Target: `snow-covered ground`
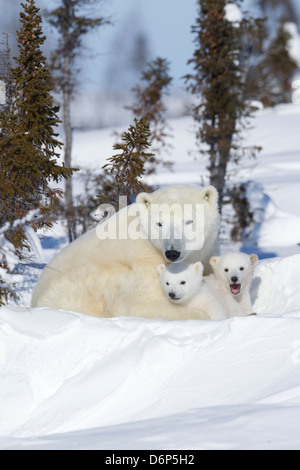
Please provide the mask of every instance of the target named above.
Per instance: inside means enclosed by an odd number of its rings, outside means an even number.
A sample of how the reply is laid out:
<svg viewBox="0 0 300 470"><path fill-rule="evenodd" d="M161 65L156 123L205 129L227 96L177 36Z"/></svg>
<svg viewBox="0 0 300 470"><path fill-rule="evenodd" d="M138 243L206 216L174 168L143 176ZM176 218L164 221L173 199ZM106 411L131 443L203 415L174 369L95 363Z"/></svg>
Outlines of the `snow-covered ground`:
<svg viewBox="0 0 300 470"><path fill-rule="evenodd" d="M247 243L235 245L235 249L257 252L261 259L256 268L252 296L257 316L212 322L172 322L125 317L113 319L98 319L71 312L55 311L47 309L33 310L29 308L30 291L35 278L28 278L21 305L0 308L0 449L296 449L300 449L300 208L299 202L300 190L300 105L288 105L258 112L245 143L263 146L263 150L257 159L243 160L242 170L231 167L231 181L250 181L251 200L258 209L258 223ZM202 184L206 179L205 161L200 159L194 141L193 122L189 117L171 121L173 147L166 159L175 161L172 173L162 170L150 180L154 184L189 183ZM74 164L97 171L112 153L112 146L115 140L110 129L75 134ZM51 238L45 239L37 261L47 261L65 243L61 228L52 229ZM224 243L221 250L226 251L233 248L232 244Z"/></svg>

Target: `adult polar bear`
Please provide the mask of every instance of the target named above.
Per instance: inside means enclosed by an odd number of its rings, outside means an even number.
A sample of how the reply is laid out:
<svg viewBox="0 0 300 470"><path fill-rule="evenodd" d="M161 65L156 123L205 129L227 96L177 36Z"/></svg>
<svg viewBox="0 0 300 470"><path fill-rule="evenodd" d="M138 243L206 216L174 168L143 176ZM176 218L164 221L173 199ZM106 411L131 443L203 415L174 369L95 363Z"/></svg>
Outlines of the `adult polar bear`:
<svg viewBox="0 0 300 470"><path fill-rule="evenodd" d="M138 195L135 203L122 209L111 217L107 221L69 245L45 267L34 290L32 298L32 307L48 307L75 311L99 317L136 316L151 318L159 317L170 320L198 318L197 312L169 302L161 288L156 265L165 262L189 262L202 261L207 274L210 270L209 263L211 256L218 254L218 232L219 228L218 197L216 189L210 185L202 189L190 186L179 185L166 187L149 194L143 193Z"/></svg>

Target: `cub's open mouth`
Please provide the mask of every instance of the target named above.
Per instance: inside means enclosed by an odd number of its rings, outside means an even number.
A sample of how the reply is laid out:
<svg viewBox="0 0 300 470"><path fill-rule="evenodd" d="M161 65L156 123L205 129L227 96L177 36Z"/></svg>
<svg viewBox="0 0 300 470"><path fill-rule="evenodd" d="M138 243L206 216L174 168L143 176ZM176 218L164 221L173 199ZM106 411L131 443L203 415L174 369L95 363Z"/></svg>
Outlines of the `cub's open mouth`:
<svg viewBox="0 0 300 470"><path fill-rule="evenodd" d="M241 284L230 284L230 288L231 292L233 295L237 295L240 294L241 288Z"/></svg>

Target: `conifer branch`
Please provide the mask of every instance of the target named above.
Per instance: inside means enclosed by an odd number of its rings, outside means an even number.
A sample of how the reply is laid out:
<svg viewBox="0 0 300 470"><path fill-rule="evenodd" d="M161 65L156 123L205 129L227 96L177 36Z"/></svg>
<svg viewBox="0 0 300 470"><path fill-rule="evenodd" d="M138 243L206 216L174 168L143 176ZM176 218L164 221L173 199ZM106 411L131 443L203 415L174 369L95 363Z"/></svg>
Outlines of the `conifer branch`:
<svg viewBox="0 0 300 470"><path fill-rule="evenodd" d="M109 163L102 166L106 176L113 179L113 185L114 189L109 197L104 195L99 196L105 200L109 200L117 207L120 196L132 197L142 190L145 190L145 186L141 180L145 172L145 165L148 160L154 156L154 154L146 151L151 145L150 139L151 134L149 121L147 115L140 118L134 118L134 125L130 125L129 129L122 136L122 143L115 144L113 149L122 151L107 159Z"/></svg>

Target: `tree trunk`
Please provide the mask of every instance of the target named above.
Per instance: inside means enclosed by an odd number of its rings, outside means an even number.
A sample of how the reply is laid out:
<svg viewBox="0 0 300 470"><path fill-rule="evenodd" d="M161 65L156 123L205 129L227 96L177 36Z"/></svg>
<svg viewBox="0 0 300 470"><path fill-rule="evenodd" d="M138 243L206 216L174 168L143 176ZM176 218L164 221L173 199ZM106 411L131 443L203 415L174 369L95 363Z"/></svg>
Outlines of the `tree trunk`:
<svg viewBox="0 0 300 470"><path fill-rule="evenodd" d="M221 216L222 214L223 200L224 196L224 192L226 180L227 164L229 160L228 154L230 150L231 141L223 145L223 149L220 151L215 141L211 143L209 152L210 156L210 164L208 168L210 175L210 184L216 188L218 192L219 200L219 211Z"/></svg>
<svg viewBox="0 0 300 470"><path fill-rule="evenodd" d="M227 165L230 160L230 150L232 145L233 133L230 133L227 138L227 139L222 142L222 149L216 142L212 142L210 146L210 165L208 169L210 173L210 184L216 188L218 192L219 198L219 212L221 216L222 214L223 202L225 190L227 169ZM233 122L232 127L235 127L236 123L236 118Z"/></svg>
<svg viewBox="0 0 300 470"><path fill-rule="evenodd" d="M64 162L66 167L71 168L72 146L72 138L71 115L70 107L71 105L71 91L70 87L71 73L70 58L67 54L64 58L64 67L63 90L63 114L65 138L64 153ZM73 198L72 177L65 180L65 197L67 220L69 242L72 242L76 238L74 221Z"/></svg>
<svg viewBox="0 0 300 470"><path fill-rule="evenodd" d="M219 151L216 139L212 138L210 143L209 158L210 163L208 169L210 176L210 184L216 188L218 192L219 200L219 210L221 216L222 211L225 183L228 158L224 157ZM213 127L215 122L213 118L212 123Z"/></svg>
<svg viewBox="0 0 300 470"><path fill-rule="evenodd" d="M210 168L210 184L216 188L218 192L219 198L219 209L220 215L222 214L223 200L224 196L224 192L226 177L227 163L219 163L218 165L213 167L214 168Z"/></svg>

